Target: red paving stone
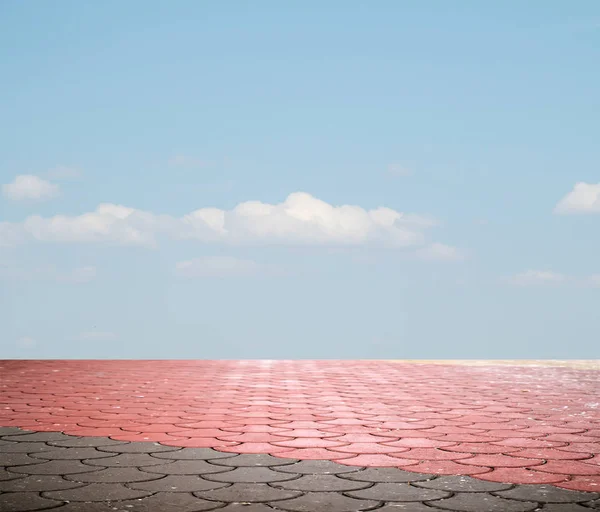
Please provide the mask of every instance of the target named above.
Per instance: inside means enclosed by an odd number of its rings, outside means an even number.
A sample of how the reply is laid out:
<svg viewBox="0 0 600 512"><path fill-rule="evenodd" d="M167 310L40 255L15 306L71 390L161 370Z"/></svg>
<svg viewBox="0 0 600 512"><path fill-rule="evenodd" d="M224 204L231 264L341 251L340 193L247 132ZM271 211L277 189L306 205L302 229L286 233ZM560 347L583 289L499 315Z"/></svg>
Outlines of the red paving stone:
<svg viewBox="0 0 600 512"><path fill-rule="evenodd" d="M304 460L318 459L336 460L345 465L402 468L413 472L471 476L496 482L553 484L575 490L598 491L600 471L600 370L561 367L469 366L373 361L4 361L0 363L0 426L15 426L39 432L62 432L78 436L104 436L123 441L153 441L169 446L212 448L223 452L265 454Z"/></svg>

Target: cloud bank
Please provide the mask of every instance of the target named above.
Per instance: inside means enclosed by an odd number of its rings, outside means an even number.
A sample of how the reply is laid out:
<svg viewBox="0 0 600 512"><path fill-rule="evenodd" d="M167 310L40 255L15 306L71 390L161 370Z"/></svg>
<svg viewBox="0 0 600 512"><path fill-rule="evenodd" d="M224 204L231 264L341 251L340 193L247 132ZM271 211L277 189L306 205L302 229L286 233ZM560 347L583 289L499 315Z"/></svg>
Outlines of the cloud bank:
<svg viewBox="0 0 600 512"><path fill-rule="evenodd" d="M329 245L356 246L373 244L391 247L419 247L426 243L424 230L437 224L434 220L425 216L404 213L385 207L368 210L352 205L334 206L303 192L297 192L289 195L282 203L272 204L255 201L242 202L230 210L207 207L198 209L180 217L159 214L110 203L101 204L93 211L74 216L58 215L51 217L31 216L19 223L0 222L0 245L14 245L28 241L55 242L103 243L150 247L155 247L161 238L241 245L269 244L274 245Z"/></svg>

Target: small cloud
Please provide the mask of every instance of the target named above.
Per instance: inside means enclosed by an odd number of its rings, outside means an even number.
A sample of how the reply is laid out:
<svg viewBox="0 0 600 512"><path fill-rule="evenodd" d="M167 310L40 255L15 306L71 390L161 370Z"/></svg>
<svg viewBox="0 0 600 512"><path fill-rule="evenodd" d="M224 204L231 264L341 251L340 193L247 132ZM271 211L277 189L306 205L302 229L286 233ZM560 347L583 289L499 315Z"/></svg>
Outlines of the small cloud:
<svg viewBox="0 0 600 512"><path fill-rule="evenodd" d="M407 177L413 174L412 170L398 164L389 164L387 171L388 175L395 177Z"/></svg>
<svg viewBox="0 0 600 512"><path fill-rule="evenodd" d="M256 275L262 270L262 266L253 261L226 256L216 256L212 257L204 257L178 262L175 267L175 274L180 277L189 278L216 277L246 277Z"/></svg>
<svg viewBox="0 0 600 512"><path fill-rule="evenodd" d="M87 331L83 332L76 336L76 339L83 341L108 341L117 339L116 333L107 331Z"/></svg>
<svg viewBox="0 0 600 512"><path fill-rule="evenodd" d="M455 247L440 243L433 243L415 252L422 259L432 261L461 261L465 259L466 255L463 251Z"/></svg>
<svg viewBox="0 0 600 512"><path fill-rule="evenodd" d="M529 286L555 284L561 284L567 281L567 277L562 274L549 271L529 270L508 278L508 282L514 285L521 286Z"/></svg>
<svg viewBox="0 0 600 512"><path fill-rule="evenodd" d="M206 162L200 159L180 154L178 154L169 159L169 165L173 166L182 167L192 167L196 168L199 167L203 167L207 165Z"/></svg>
<svg viewBox="0 0 600 512"><path fill-rule="evenodd" d="M2 186L3 195L7 198L15 201L26 200L40 200L49 199L57 196L59 192L59 186L34 175L20 175L15 177L13 182Z"/></svg>
<svg viewBox="0 0 600 512"><path fill-rule="evenodd" d="M16 345L20 348L27 349L32 349L36 347L36 342L33 338L25 336L20 338L16 341Z"/></svg>
<svg viewBox="0 0 600 512"><path fill-rule="evenodd" d="M73 167L65 166L60 165L52 169L45 174L49 179L60 180L68 180L77 179L81 177L83 173L78 169Z"/></svg>
<svg viewBox="0 0 600 512"><path fill-rule="evenodd" d="M591 184L583 182L577 182L572 191L568 193L565 197L561 199L554 209L554 213L561 214L586 213L600 213L600 183L596 184Z"/></svg>

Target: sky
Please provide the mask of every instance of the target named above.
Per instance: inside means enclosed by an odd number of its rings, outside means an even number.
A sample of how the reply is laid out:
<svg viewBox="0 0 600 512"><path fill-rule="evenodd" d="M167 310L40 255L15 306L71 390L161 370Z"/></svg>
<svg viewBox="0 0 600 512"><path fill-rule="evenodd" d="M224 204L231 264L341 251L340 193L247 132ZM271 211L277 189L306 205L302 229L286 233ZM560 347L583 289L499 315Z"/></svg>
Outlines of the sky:
<svg viewBox="0 0 600 512"><path fill-rule="evenodd" d="M596 1L337 1L320 2L155 0L30 2L6 0L0 4L0 358L269 359L567 359L599 359L600 252L600 4Z"/></svg>

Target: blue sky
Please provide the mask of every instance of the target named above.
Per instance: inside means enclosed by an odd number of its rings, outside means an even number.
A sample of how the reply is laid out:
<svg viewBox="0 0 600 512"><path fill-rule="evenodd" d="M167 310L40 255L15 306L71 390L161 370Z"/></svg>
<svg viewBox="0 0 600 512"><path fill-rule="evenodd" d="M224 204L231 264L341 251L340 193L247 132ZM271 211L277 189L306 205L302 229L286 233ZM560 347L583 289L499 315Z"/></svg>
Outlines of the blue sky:
<svg viewBox="0 0 600 512"><path fill-rule="evenodd" d="M600 301L600 67L600 5L597 1L465 2L419 1L240 2L74 1L25 3L9 0L0 5L1 118L0 131L0 358L596 358Z"/></svg>

